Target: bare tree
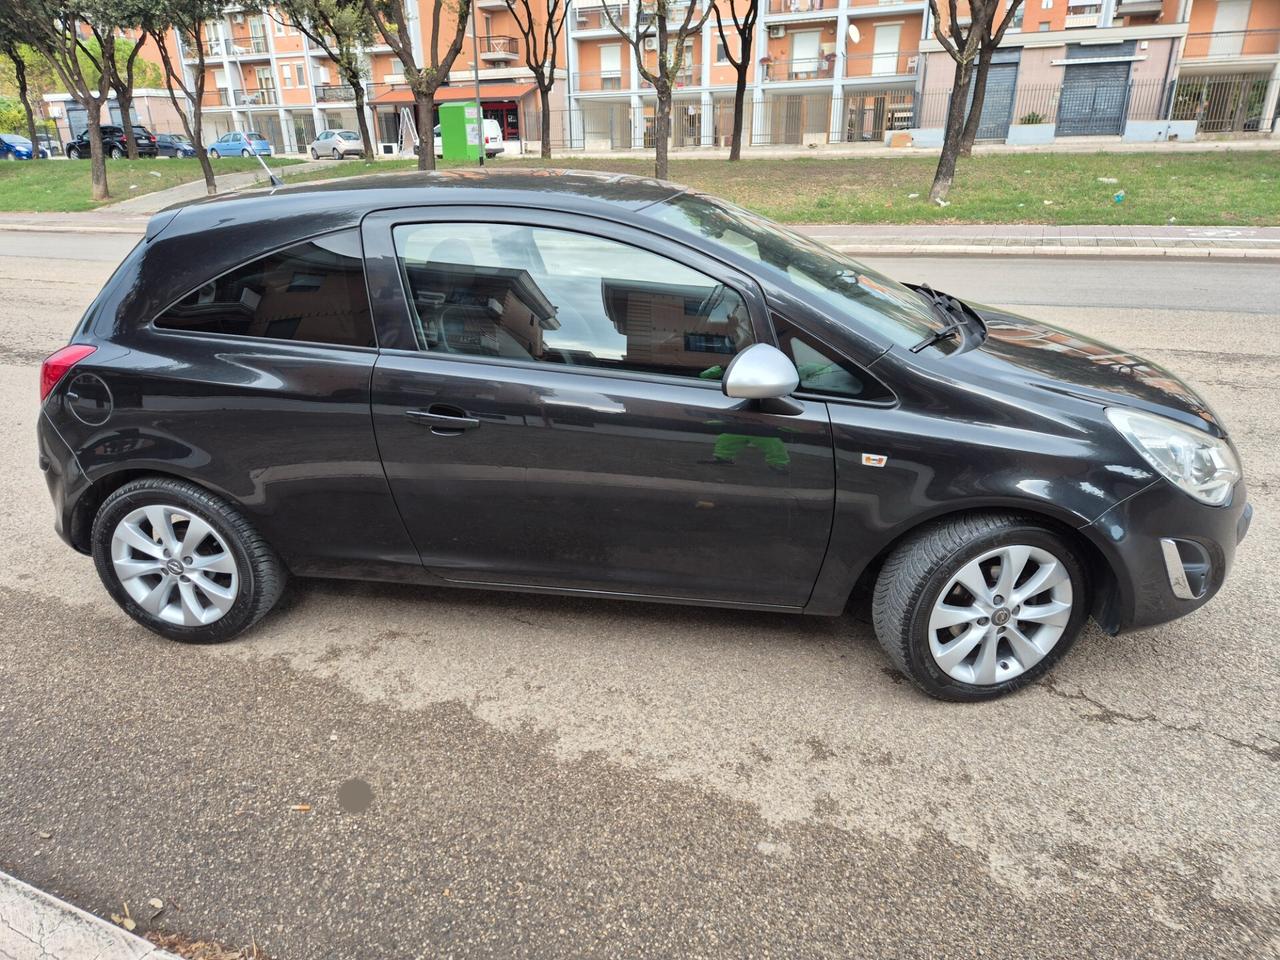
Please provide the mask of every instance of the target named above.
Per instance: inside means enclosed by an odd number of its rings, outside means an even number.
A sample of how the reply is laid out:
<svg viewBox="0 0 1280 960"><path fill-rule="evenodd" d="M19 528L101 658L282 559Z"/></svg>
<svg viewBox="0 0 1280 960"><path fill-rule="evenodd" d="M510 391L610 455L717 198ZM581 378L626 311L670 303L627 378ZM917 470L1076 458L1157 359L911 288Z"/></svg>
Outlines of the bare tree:
<svg viewBox="0 0 1280 960"><path fill-rule="evenodd" d="M82 31L92 29L88 21L89 5L75 0L4 0L13 3L26 20L29 44L51 64L69 95L85 111L89 137L92 200L101 201L110 198L101 130L101 112L109 91L108 73L101 64L101 50L91 49Z"/></svg>
<svg viewBox="0 0 1280 960"><path fill-rule="evenodd" d="M352 88L358 126L366 159L373 159L375 155L372 137L366 116L365 67L362 57L362 48L373 41L374 24L369 11L362 0L277 0L263 8L267 15L284 23L274 11L278 10L312 42L320 48L335 64L344 82Z"/></svg>
<svg viewBox="0 0 1280 960"><path fill-rule="evenodd" d="M656 103L653 134L655 142L655 177L666 180L669 169L669 146L673 89L683 66L685 42L691 37L699 35L714 7L710 5L695 22L696 0L642 0L637 9L636 22L630 30L620 24L607 3L601 8L614 30L629 45L640 75L655 89ZM645 39L657 36L657 66L653 70L644 62L643 47ZM683 6L683 16L673 38L668 18L674 10L678 15Z"/></svg>
<svg viewBox="0 0 1280 960"><path fill-rule="evenodd" d="M966 118L967 100L971 84L974 63L979 53L982 37L986 34L997 0L974 0L970 4L971 21L967 24L962 24L958 9L958 0L948 0L949 17L945 25L940 15L937 0L929 0L934 36L955 63L953 85L950 93L942 152L930 192L930 199L935 202L945 200L953 181L959 149Z"/></svg>
<svg viewBox="0 0 1280 960"><path fill-rule="evenodd" d="M206 81L206 23L221 16L224 10L224 0L167 0L153 7L143 25L158 47L162 60L166 87L171 101L196 152L209 196L217 192L212 164L202 140L203 103ZM188 83L182 62L175 63L166 42L170 30L176 35L182 45L195 59L194 79ZM179 104L178 91L182 93L186 104Z"/></svg>
<svg viewBox="0 0 1280 960"><path fill-rule="evenodd" d="M109 19L104 19L93 28L101 50L102 65L107 74L107 81L115 95L120 114L128 159L137 160L139 155L132 122L132 103L138 57L147 37L146 31L139 30L135 40L119 36ZM127 3L112 4L97 4L103 14L109 17L111 13L126 13ZM140 20L129 17L118 24L137 24Z"/></svg>
<svg viewBox="0 0 1280 960"><path fill-rule="evenodd" d="M10 13L16 13L7 2L0 2L0 54L9 59L13 67L18 96L24 112L28 134L33 146L31 156L33 161L41 158L34 112L31 100L31 93L27 72L27 65L22 46L26 36L20 20L10 18Z"/></svg>
<svg viewBox="0 0 1280 960"><path fill-rule="evenodd" d="M736 73L732 134L729 161L740 160L741 152L746 90L759 8L759 0L716 0L713 8L719 37L724 47L726 57ZM737 56L733 52L733 46L729 41L720 10L720 2L727 3L732 20L734 31L739 41ZM738 11L740 3L747 7L740 18Z"/></svg>
<svg viewBox="0 0 1280 960"><path fill-rule="evenodd" d="M969 101L969 109L960 144L959 155L965 157L970 156L980 126L989 69L995 52L1002 41L1007 28L1014 20L1023 0L1010 0L1009 6L994 33L984 33L981 39L978 61L974 72L972 84L973 94ZM994 23L995 8L989 23Z"/></svg>
<svg viewBox="0 0 1280 960"><path fill-rule="evenodd" d="M532 73L539 91L541 116L541 158L551 159L551 129L550 94L554 84L560 40L572 0L546 0L546 19L540 23L535 16L529 0L504 0L516 23L522 37L526 65Z"/></svg>
<svg viewBox="0 0 1280 960"><path fill-rule="evenodd" d="M435 92L446 79L461 49L466 33L471 7L469 0L431 0L431 29L427 38L429 63L420 66L416 61L404 0L362 0L381 35L400 61L415 102L418 140L418 169L431 170L435 168L434 134ZM440 51L441 25L444 12L455 13L454 33L442 56Z"/></svg>

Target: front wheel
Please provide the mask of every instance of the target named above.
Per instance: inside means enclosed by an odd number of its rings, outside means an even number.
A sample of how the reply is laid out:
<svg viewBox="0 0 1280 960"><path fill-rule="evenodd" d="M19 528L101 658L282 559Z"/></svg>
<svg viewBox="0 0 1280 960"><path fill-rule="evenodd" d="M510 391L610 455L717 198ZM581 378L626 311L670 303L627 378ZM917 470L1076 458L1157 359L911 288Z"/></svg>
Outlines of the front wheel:
<svg viewBox="0 0 1280 960"><path fill-rule="evenodd" d="M220 158L220 153L215 149L209 149L209 156L214 159Z"/></svg>
<svg viewBox="0 0 1280 960"><path fill-rule="evenodd" d="M111 596L131 618L154 632L179 642L214 643L229 640L253 625L275 605L286 581L286 568L238 510L199 487L181 480L155 477L131 481L109 496L97 512L92 529L92 550L98 574Z"/></svg>
<svg viewBox="0 0 1280 960"><path fill-rule="evenodd" d="M69 159L77 160L81 158L81 154L78 148L73 147L67 151L67 155Z"/></svg>
<svg viewBox="0 0 1280 960"><path fill-rule="evenodd" d="M314 160L319 160L319 154L315 148L311 148L310 151L311 158Z"/></svg>
<svg viewBox="0 0 1280 960"><path fill-rule="evenodd" d="M896 667L926 693L946 700L973 701L993 698L1020 688L1045 674L1071 647L1086 621L1090 607L1088 580L1080 561L1068 540L1028 517L1003 513L966 516L940 521L909 537L891 553L880 572L873 599L873 620L877 638Z"/></svg>

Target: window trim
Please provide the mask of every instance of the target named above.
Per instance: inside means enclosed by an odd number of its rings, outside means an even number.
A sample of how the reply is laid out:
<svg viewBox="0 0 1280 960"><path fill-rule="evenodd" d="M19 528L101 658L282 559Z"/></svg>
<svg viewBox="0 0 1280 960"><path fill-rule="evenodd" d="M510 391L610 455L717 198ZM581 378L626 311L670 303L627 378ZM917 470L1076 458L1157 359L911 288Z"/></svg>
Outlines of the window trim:
<svg viewBox="0 0 1280 960"><path fill-rule="evenodd" d="M374 316L366 258L364 254L364 239L360 226L347 226L334 230L328 230L294 239L287 243L262 251L207 279L187 290L158 311L138 329L153 335L192 337L203 339L224 338L239 342L253 342L302 345L323 348L377 353L380 349L378 325ZM188 296L210 283L215 283L224 277L258 260L273 256L298 245L345 232L354 232L361 248L361 271L364 277L365 294L369 307L369 321L373 335L373 344L367 346L316 341L203 331L158 326L157 320Z"/></svg>
<svg viewBox="0 0 1280 960"><path fill-rule="evenodd" d="M811 327L803 323L797 323L790 317L775 309L770 312L775 319L775 330L793 327L820 347L853 367L862 375L881 386L889 396L883 400L867 400L799 388L791 395L797 399L845 405L883 409L896 407L901 403L895 390L881 378L870 371L867 366L851 358L846 351L835 346L827 339L814 332ZM782 347L779 339L779 348L794 362L790 352Z"/></svg>
<svg viewBox="0 0 1280 960"><path fill-rule="evenodd" d="M721 382L634 370L557 364L544 361L432 352L404 345L413 342L409 298L394 241L396 227L457 223L480 224L507 224L578 233L636 248L689 267L732 289L747 305L755 341L777 346L777 337L771 323L768 305L760 286L749 276L693 247L624 222L584 213L536 209L503 204L451 204L399 208L370 212L362 221L367 281L380 345L385 352L440 359L506 365L576 374L622 376L626 379L665 384L700 384L719 391Z"/></svg>

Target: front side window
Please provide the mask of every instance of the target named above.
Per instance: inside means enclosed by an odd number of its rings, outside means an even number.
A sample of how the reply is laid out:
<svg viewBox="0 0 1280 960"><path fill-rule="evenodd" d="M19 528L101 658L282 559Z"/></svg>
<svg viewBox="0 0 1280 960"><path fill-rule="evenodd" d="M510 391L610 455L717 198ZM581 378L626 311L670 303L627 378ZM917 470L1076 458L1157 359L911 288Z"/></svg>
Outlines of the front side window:
<svg viewBox="0 0 1280 960"><path fill-rule="evenodd" d="M755 342L746 302L733 289L680 263L619 242L565 230L505 224L443 223L396 227L394 237L417 342L422 350L717 380L734 355Z"/></svg>
<svg viewBox="0 0 1280 960"><path fill-rule="evenodd" d="M256 260L203 285L166 310L154 322L161 329L364 347L375 345L364 275L358 231L348 230L299 243Z"/></svg>

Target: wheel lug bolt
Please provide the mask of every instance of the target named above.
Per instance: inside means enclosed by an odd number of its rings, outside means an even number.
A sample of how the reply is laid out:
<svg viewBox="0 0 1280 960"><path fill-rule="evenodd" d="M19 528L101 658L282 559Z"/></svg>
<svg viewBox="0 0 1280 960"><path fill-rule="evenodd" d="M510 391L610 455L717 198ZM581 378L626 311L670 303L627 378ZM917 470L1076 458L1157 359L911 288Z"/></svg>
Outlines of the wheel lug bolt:
<svg viewBox="0 0 1280 960"><path fill-rule="evenodd" d="M984 616L978 619L978 624L984 626L990 623L989 618Z"/></svg>
<svg viewBox="0 0 1280 960"><path fill-rule="evenodd" d="M184 557L183 560L184 564L188 564L188 565L192 563L192 558L190 557Z"/></svg>
<svg viewBox="0 0 1280 960"><path fill-rule="evenodd" d="M1004 598L997 594L994 598L995 605L999 606L1003 604Z"/></svg>
<svg viewBox="0 0 1280 960"><path fill-rule="evenodd" d="M190 578L186 575L182 575L180 578L181 582L185 583L190 582Z"/></svg>

